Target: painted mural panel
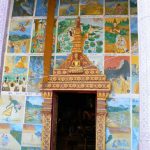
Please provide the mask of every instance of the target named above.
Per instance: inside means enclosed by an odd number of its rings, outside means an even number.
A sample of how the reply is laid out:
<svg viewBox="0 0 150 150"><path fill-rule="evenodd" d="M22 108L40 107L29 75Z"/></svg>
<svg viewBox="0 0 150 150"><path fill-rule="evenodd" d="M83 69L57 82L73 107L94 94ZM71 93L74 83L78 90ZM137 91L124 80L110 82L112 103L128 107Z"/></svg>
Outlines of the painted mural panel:
<svg viewBox="0 0 150 150"><path fill-rule="evenodd" d="M129 18L106 18L105 21L105 52L108 53L129 53L129 45L130 47L129 38Z"/></svg>
<svg viewBox="0 0 150 150"><path fill-rule="evenodd" d="M34 4L35 0L14 0L14 5L13 9L12 16L33 16L34 8Z"/></svg>
<svg viewBox="0 0 150 150"><path fill-rule="evenodd" d="M56 56L56 59L55 68L59 68L59 67L67 58L67 56Z"/></svg>
<svg viewBox="0 0 150 150"><path fill-rule="evenodd" d="M105 68L105 73L107 77L112 83L112 94L125 94L130 93L130 57L126 56L105 56L104 64Z"/></svg>
<svg viewBox="0 0 150 150"><path fill-rule="evenodd" d="M56 0L56 5L55 12L55 16L59 16L59 4L60 6L59 0Z"/></svg>
<svg viewBox="0 0 150 150"><path fill-rule="evenodd" d="M31 53L42 53L44 52L45 40L45 36L46 24L46 20L44 19L35 19L33 25L33 31L32 42Z"/></svg>
<svg viewBox="0 0 150 150"><path fill-rule="evenodd" d="M103 38L104 40L103 33L103 20L99 18L81 18L82 32L82 45L84 53L102 53L103 51ZM58 36L57 49L57 53L70 53L72 48L72 41L74 40L73 37L75 29L76 23L76 19L60 19L58 25Z"/></svg>
<svg viewBox="0 0 150 150"><path fill-rule="evenodd" d="M8 124L0 124L0 149L5 150L20 150L21 146L21 142L22 130L22 125Z"/></svg>
<svg viewBox="0 0 150 150"><path fill-rule="evenodd" d="M47 8L48 10L48 0L37 0L36 9L35 16L46 16L47 14L47 10L48 12Z"/></svg>
<svg viewBox="0 0 150 150"><path fill-rule="evenodd" d="M131 17L131 48L132 54L138 54L138 37L137 24L137 17Z"/></svg>
<svg viewBox="0 0 150 150"><path fill-rule="evenodd" d="M132 92L135 94L139 94L139 57L137 56L132 56L131 60L132 58Z"/></svg>
<svg viewBox="0 0 150 150"><path fill-rule="evenodd" d="M27 96L26 103L25 118L25 123L34 124L41 124L41 119L42 121L41 114L42 106L43 98L38 96L29 96L28 98Z"/></svg>
<svg viewBox="0 0 150 150"><path fill-rule="evenodd" d="M80 0L80 15L102 15L103 13L103 5L104 1L102 0Z"/></svg>
<svg viewBox="0 0 150 150"><path fill-rule="evenodd" d="M130 14L132 15L136 15L137 13L137 0L130 0Z"/></svg>
<svg viewBox="0 0 150 150"><path fill-rule="evenodd" d="M22 19L17 20L15 19L14 21L14 18L11 22L9 32L8 51L7 49L8 54L9 53L25 53L29 52L30 46L31 30L32 25L32 21L28 19L20 20Z"/></svg>
<svg viewBox="0 0 150 150"><path fill-rule="evenodd" d="M60 19L58 23L58 37L57 41L58 39L57 44L57 53L70 53L72 48L73 35L75 26L76 24L76 19Z"/></svg>
<svg viewBox="0 0 150 150"><path fill-rule="evenodd" d="M139 126L139 99L133 99L132 102L132 150L138 150L139 148L139 140L140 136L139 133L140 135Z"/></svg>
<svg viewBox="0 0 150 150"><path fill-rule="evenodd" d="M30 125L24 124L23 128L22 137L22 146L33 147L41 147L41 142L42 126L40 125Z"/></svg>
<svg viewBox="0 0 150 150"><path fill-rule="evenodd" d="M25 92L26 90L26 82L27 76L28 58L25 56L6 56L5 59L4 69L3 80L2 87L2 91L21 92Z"/></svg>
<svg viewBox="0 0 150 150"><path fill-rule="evenodd" d="M0 122L7 123L22 123L24 122L24 118L25 102L25 96L21 96L9 95L1 95L0 98Z"/></svg>
<svg viewBox="0 0 150 150"><path fill-rule="evenodd" d="M31 147L22 147L21 150L41 150L41 148Z"/></svg>
<svg viewBox="0 0 150 150"><path fill-rule="evenodd" d="M29 72L28 77L29 75L28 80L28 92L39 92L40 86L41 81L42 83L43 71L43 56L31 56L30 59L29 68Z"/></svg>
<svg viewBox="0 0 150 150"><path fill-rule="evenodd" d="M60 0L60 4L59 15L62 16L67 16L78 15L79 13L79 0Z"/></svg>
<svg viewBox="0 0 150 150"><path fill-rule="evenodd" d="M37 78L31 77L28 78L27 91L29 92L40 93L40 88L42 81L42 77Z"/></svg>
<svg viewBox="0 0 150 150"><path fill-rule="evenodd" d="M29 70L29 75L30 77L34 77L37 78L42 76L43 74L43 56L32 56L30 57Z"/></svg>
<svg viewBox="0 0 150 150"><path fill-rule="evenodd" d="M90 61L96 66L97 66L98 69L102 72L104 72L104 66L103 61L104 63L104 57L103 56L93 55L87 55Z"/></svg>
<svg viewBox="0 0 150 150"><path fill-rule="evenodd" d="M107 125L106 134L106 149L109 150L130 150L131 144L130 140L131 140L130 122L130 99L128 98L112 98L107 101L108 105L107 109L108 111Z"/></svg>
<svg viewBox="0 0 150 150"><path fill-rule="evenodd" d="M128 13L128 0L105 0L105 14L108 15L127 15Z"/></svg>
<svg viewBox="0 0 150 150"><path fill-rule="evenodd" d="M103 27L103 20L99 18L81 18L82 31L81 35L82 33L82 42L85 42L81 45L83 45L83 49L84 53L102 53L103 51L103 45L104 41L103 43L104 38Z"/></svg>

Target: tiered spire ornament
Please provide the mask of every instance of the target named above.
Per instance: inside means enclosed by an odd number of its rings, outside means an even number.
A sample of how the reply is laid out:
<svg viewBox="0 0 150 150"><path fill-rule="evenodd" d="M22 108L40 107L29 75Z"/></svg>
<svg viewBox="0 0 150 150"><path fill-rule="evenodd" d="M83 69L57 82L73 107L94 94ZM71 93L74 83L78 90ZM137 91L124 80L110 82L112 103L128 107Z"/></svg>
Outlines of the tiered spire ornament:
<svg viewBox="0 0 150 150"><path fill-rule="evenodd" d="M80 23L80 19L78 16L76 23L76 28L74 34L74 39L72 43L73 43L72 53L82 53L81 40L82 42L81 31Z"/></svg>
<svg viewBox="0 0 150 150"><path fill-rule="evenodd" d="M67 58L65 62L59 66L61 67L58 68L59 72L61 68L62 69L65 70L66 68L66 74L84 74L86 69L86 71L90 69L90 70L92 69L94 70L94 74L99 74L100 72L98 68L91 63L87 56L83 54L83 50L82 46L83 41L82 40L81 29L80 25L81 25L80 21L80 17L78 17L76 21L76 25L75 30L73 36L73 45L71 53ZM57 69L54 70L54 75L57 74Z"/></svg>

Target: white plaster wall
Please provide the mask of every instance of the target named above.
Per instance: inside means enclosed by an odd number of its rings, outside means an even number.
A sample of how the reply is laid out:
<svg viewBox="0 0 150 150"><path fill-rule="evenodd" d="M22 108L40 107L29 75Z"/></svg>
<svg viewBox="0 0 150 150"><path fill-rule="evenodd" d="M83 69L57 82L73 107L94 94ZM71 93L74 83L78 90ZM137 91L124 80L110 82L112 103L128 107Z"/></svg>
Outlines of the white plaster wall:
<svg viewBox="0 0 150 150"><path fill-rule="evenodd" d="M139 47L140 65L140 150L150 150L150 0L138 0L138 23L139 41Z"/></svg>
<svg viewBox="0 0 150 150"><path fill-rule="evenodd" d="M9 12L9 8L11 1L12 0L0 0L0 78L1 76L2 69L3 59L5 48L6 37L7 29L8 18Z"/></svg>

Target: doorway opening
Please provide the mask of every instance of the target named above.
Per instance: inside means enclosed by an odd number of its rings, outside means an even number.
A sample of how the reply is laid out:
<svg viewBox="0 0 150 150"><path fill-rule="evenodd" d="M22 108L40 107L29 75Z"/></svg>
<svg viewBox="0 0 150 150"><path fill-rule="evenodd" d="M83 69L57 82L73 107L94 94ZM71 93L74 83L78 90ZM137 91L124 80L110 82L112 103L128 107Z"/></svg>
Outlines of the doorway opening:
<svg viewBox="0 0 150 150"><path fill-rule="evenodd" d="M67 92L69 93L57 93L58 99L57 104L58 108L57 113L57 119L56 146L56 150L95 150L96 136L96 94L94 93L71 93Z"/></svg>

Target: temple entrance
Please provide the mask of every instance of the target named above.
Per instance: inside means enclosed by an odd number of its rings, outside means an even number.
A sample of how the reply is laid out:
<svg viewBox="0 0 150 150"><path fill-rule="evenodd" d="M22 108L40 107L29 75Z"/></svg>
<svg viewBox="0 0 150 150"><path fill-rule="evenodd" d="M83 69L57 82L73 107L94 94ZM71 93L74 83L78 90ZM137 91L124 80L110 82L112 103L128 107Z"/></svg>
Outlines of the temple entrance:
<svg viewBox="0 0 150 150"><path fill-rule="evenodd" d="M96 109L96 94L86 93L59 93L57 94L58 104L57 119L56 146L56 150L95 150L96 136L96 115L95 117Z"/></svg>

